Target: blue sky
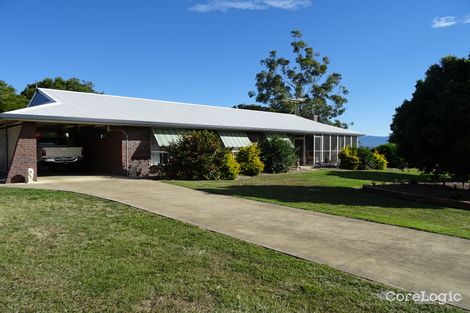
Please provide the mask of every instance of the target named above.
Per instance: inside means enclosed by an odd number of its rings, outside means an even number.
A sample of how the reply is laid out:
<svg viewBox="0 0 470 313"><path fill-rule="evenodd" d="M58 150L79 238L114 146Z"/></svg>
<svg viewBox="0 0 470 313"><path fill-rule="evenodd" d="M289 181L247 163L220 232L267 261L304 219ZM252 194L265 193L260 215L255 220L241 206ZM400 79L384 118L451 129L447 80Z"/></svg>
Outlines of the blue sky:
<svg viewBox="0 0 470 313"><path fill-rule="evenodd" d="M331 71L340 72L349 91L347 111L341 119L354 123L353 129L374 135L386 135L396 106L411 95L416 80L422 77L429 65L436 62L444 55L452 54L463 57L470 53L470 0L360 0L255 0L99 1L84 0L76 1L51 0L39 1L0 0L0 27L3 31L0 52L0 77L21 91L27 83L47 77L76 77L93 82L98 90L111 94L226 106L252 102L246 93L254 88L254 76L260 69L259 61L274 49L285 55L290 52L290 31L297 28L303 32L305 40L317 51L331 59Z"/></svg>

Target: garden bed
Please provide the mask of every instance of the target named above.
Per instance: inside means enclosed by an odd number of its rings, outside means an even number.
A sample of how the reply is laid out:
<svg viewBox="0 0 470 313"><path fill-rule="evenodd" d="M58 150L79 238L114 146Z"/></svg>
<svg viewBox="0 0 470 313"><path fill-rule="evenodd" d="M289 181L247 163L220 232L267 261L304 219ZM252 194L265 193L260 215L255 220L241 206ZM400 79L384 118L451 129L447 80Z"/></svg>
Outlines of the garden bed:
<svg viewBox="0 0 470 313"><path fill-rule="evenodd" d="M419 184L395 184L373 185L364 185L362 190L369 192L392 197L404 200L409 200L417 202L468 210L470 210L470 193L469 191L443 185L421 183Z"/></svg>

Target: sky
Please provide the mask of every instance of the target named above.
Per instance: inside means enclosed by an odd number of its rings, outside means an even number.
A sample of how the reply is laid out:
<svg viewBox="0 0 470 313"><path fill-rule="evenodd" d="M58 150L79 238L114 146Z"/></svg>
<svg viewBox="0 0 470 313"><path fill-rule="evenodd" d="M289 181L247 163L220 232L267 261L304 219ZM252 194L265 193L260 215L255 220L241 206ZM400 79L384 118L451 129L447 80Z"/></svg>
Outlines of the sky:
<svg viewBox="0 0 470 313"><path fill-rule="evenodd" d="M272 49L284 56L290 56L290 30L301 30L304 40L323 56L328 56L331 61L329 71L342 73L343 83L349 90L347 110L340 120L355 123L349 128L371 135L388 135L395 108L411 97L416 80L423 78L427 68L449 54L464 57L470 54L470 0L252 0L178 0L170 1L140 0L126 1L0 0L0 27L2 34L0 45L0 78L21 91L26 85L47 77L74 77L93 82L97 90L108 94L224 106L254 102L247 94L255 88L255 74L261 70L260 62Z"/></svg>

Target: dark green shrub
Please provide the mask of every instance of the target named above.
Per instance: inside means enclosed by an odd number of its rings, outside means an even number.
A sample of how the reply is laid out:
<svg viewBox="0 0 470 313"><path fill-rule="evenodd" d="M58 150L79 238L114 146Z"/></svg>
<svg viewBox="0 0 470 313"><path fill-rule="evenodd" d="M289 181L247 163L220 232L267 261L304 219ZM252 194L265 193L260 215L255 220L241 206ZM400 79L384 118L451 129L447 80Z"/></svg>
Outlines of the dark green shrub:
<svg viewBox="0 0 470 313"><path fill-rule="evenodd" d="M227 151L222 161L220 168L220 177L221 179L232 180L236 178L239 175L240 171L240 164L237 162L235 157L232 152L228 151Z"/></svg>
<svg viewBox="0 0 470 313"><path fill-rule="evenodd" d="M257 145L253 144L249 146L241 148L237 154L236 159L240 166L240 173L244 175L251 176L255 176L261 173L264 169L264 165L260 158L260 150Z"/></svg>
<svg viewBox="0 0 470 313"><path fill-rule="evenodd" d="M398 155L397 148L396 144L390 143L386 143L388 144L379 145L373 149L378 151L378 153L383 154L388 162L388 167L393 168L397 168L402 169L406 167L406 162Z"/></svg>
<svg viewBox="0 0 470 313"><path fill-rule="evenodd" d="M361 147L357 148L353 148L351 149L356 150L359 161L358 169L361 170L366 170L373 169L374 167L374 160L373 155L370 149L365 147Z"/></svg>
<svg viewBox="0 0 470 313"><path fill-rule="evenodd" d="M269 173L283 173L287 172L296 164L297 160L297 156L296 151L294 145L283 137L279 135L274 134L269 136L262 141L261 146L261 152L262 160L265 166L265 171Z"/></svg>
<svg viewBox="0 0 470 313"><path fill-rule="evenodd" d="M343 169L355 170L358 169L360 161L356 149L352 149L351 147L347 146L346 147L342 149L339 153L338 158L339 156L339 167Z"/></svg>
<svg viewBox="0 0 470 313"><path fill-rule="evenodd" d="M205 130L195 130L186 132L177 142L172 142L168 148L169 157L168 162L164 167L164 173L166 178L173 179L198 180L211 180L220 179L221 175L220 167L226 154L226 150L222 146L220 139L215 133Z"/></svg>

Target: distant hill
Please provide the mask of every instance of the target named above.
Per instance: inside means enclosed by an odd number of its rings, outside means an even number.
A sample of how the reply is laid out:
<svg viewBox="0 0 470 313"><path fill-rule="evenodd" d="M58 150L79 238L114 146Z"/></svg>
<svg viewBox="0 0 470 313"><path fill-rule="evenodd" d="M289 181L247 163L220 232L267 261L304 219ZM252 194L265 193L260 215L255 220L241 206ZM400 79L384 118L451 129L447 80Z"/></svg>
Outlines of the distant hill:
<svg viewBox="0 0 470 313"><path fill-rule="evenodd" d="M390 136L365 136L359 138L359 142L360 146L371 148L375 147L379 145L388 143L389 137Z"/></svg>

